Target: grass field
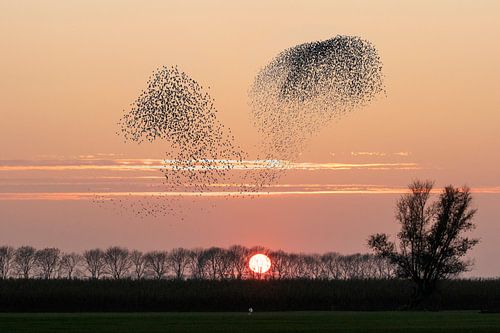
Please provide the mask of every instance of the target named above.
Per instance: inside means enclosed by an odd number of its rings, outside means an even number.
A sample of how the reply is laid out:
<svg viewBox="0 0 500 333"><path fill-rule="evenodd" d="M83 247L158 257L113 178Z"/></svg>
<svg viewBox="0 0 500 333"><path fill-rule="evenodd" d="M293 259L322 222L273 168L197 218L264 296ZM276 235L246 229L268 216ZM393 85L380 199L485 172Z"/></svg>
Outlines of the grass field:
<svg viewBox="0 0 500 333"><path fill-rule="evenodd" d="M260 313L256 312L250 316L245 313L91 313L69 314L54 313L48 314L0 313L0 333L19 332L91 332L95 333L102 332L244 332L402 332L500 332L500 314L481 314L477 312L266 312Z"/></svg>

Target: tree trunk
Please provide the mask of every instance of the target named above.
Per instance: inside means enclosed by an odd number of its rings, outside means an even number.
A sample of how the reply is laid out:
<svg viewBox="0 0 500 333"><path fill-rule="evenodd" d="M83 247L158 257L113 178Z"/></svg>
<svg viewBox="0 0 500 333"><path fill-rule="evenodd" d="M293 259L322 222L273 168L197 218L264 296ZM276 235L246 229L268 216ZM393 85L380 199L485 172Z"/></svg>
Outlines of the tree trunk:
<svg viewBox="0 0 500 333"><path fill-rule="evenodd" d="M414 281L415 285L413 295L409 307L412 309L425 309L434 308L438 305L430 302L431 295L432 297L436 289L436 282L427 280L418 280Z"/></svg>

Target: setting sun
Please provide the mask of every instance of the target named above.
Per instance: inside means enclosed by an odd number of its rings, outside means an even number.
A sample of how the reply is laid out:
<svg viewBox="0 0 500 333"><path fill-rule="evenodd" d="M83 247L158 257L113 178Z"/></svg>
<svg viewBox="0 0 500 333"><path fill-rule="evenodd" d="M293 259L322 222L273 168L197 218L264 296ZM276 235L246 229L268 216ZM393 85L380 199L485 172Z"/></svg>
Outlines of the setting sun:
<svg viewBox="0 0 500 333"><path fill-rule="evenodd" d="M270 269L271 265L271 261L269 257L263 254L255 254L250 258L249 262L249 266L252 271L256 273L261 274L265 273Z"/></svg>

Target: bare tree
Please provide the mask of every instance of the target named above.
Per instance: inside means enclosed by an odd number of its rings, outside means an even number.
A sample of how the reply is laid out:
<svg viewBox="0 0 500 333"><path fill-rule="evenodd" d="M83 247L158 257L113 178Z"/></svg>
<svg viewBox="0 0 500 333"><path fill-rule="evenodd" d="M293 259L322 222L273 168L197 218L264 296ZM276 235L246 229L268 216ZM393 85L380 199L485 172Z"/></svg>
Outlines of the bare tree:
<svg viewBox="0 0 500 333"><path fill-rule="evenodd" d="M328 279L340 279L341 277L341 266L340 268L341 256L337 253L333 252L329 252L322 255L321 258L322 264L324 268L325 272L326 275Z"/></svg>
<svg viewBox="0 0 500 333"><path fill-rule="evenodd" d="M299 254L293 257L295 261L294 269L295 271L296 277L304 279L310 278L310 273L309 268L307 262L308 259L306 254L302 253Z"/></svg>
<svg viewBox="0 0 500 333"><path fill-rule="evenodd" d="M396 269L395 265L391 263L388 259L380 256L376 255L372 257L374 267L373 278L384 279L390 279L395 277L395 269Z"/></svg>
<svg viewBox="0 0 500 333"><path fill-rule="evenodd" d="M294 253L289 253L287 254L286 267L286 278L291 279L300 277L297 267L299 267L301 258L298 254Z"/></svg>
<svg viewBox="0 0 500 333"><path fill-rule="evenodd" d="M185 270L189 262L189 251L183 248L177 248L172 250L169 254L169 260L170 266L174 273L175 279L184 279Z"/></svg>
<svg viewBox="0 0 500 333"><path fill-rule="evenodd" d="M217 262L217 272L218 278L222 280L224 279L228 279L233 277L233 255L226 249L221 249L218 255Z"/></svg>
<svg viewBox="0 0 500 333"><path fill-rule="evenodd" d="M228 250L228 257L230 261L230 273L232 278L237 279L242 279L247 269L249 251L246 247L238 245L232 245Z"/></svg>
<svg viewBox="0 0 500 333"><path fill-rule="evenodd" d="M353 257L350 255L344 255L339 258L339 265L341 273L341 278L345 280L351 279L355 279L355 274L356 268L354 267L355 263L353 261Z"/></svg>
<svg viewBox="0 0 500 333"><path fill-rule="evenodd" d="M104 254L104 258L105 266L107 271L113 279L118 279L123 278L127 274L130 267L131 267L131 263L129 251L125 248L115 246L107 249Z"/></svg>
<svg viewBox="0 0 500 333"><path fill-rule="evenodd" d="M376 256L372 254L362 254L361 259L361 278L364 279L369 279L374 278L377 274L377 268L375 264L375 260Z"/></svg>
<svg viewBox="0 0 500 333"><path fill-rule="evenodd" d="M467 252L478 243L478 239L472 239L462 235L466 232L472 230L475 226L472 221L477 210L470 208L472 198L468 187L456 188L449 186L445 187L435 203L428 203L433 185L430 181L423 182L416 181L409 186L411 193L405 195L397 202L396 218L401 227L398 237L398 244L389 240L389 236L385 234L375 234L370 237L368 244L378 255L391 261L397 268L398 277L411 279L416 285L415 301L418 303L435 290L437 281L456 275L467 270L472 262L463 259Z"/></svg>
<svg viewBox="0 0 500 333"><path fill-rule="evenodd" d="M304 262L307 272L308 272L307 277L311 279L322 279L326 276L324 266L323 268L323 263L319 254L309 254L304 257Z"/></svg>
<svg viewBox="0 0 500 333"><path fill-rule="evenodd" d="M145 264L146 262L145 257L142 252L141 252L137 250L133 250L130 255L130 258L133 268L134 277L137 279L141 279L144 277L145 269L146 265Z"/></svg>
<svg viewBox="0 0 500 333"><path fill-rule="evenodd" d="M221 280L233 277L233 264L234 260L233 253L225 249L217 247L212 247L205 250L204 255L206 262L205 268L208 275L212 280Z"/></svg>
<svg viewBox="0 0 500 333"><path fill-rule="evenodd" d="M146 266L149 273L154 276L154 278L159 280L165 277L168 270L168 251L153 251L145 254Z"/></svg>
<svg viewBox="0 0 500 333"><path fill-rule="evenodd" d="M14 258L15 254L15 250L13 247L7 246L3 246L1 247L0 248L0 279L5 279L9 277L9 275Z"/></svg>
<svg viewBox="0 0 500 333"><path fill-rule="evenodd" d="M222 249L218 247L212 247L210 248L205 250L206 263L206 267L208 275L212 280L216 280L220 277L221 265L221 258L223 249Z"/></svg>
<svg viewBox="0 0 500 333"><path fill-rule="evenodd" d="M188 262L188 267L190 272L193 279L204 279L206 276L206 271L207 259L205 250L197 248L199 249L194 249L189 251L189 256L190 260Z"/></svg>
<svg viewBox="0 0 500 333"><path fill-rule="evenodd" d="M99 279L103 273L105 265L104 257L104 253L101 249L95 248L97 249L93 249L85 251L83 255L86 270L88 271L92 279Z"/></svg>
<svg viewBox="0 0 500 333"><path fill-rule="evenodd" d="M273 251L269 254L271 259L271 267L273 278L279 279L283 279L287 277L288 254L281 250L276 250L278 251Z"/></svg>
<svg viewBox="0 0 500 333"><path fill-rule="evenodd" d="M340 265L343 275L344 279L364 279L363 273L364 257L359 253L355 254L347 255L341 257Z"/></svg>
<svg viewBox="0 0 500 333"><path fill-rule="evenodd" d="M80 254L74 253L64 253L61 257L59 264L59 276L64 277L70 279L74 278L74 276L78 274L78 266L82 263L83 258Z"/></svg>
<svg viewBox="0 0 500 333"><path fill-rule="evenodd" d="M36 264L36 249L30 246L22 246L16 250L14 258L14 262L17 271L19 275L26 279L30 278L30 276Z"/></svg>
<svg viewBox="0 0 500 333"><path fill-rule="evenodd" d="M60 254L60 250L56 248L46 248L36 251L36 265L39 270L40 276L45 279L50 279L56 271L59 262Z"/></svg>

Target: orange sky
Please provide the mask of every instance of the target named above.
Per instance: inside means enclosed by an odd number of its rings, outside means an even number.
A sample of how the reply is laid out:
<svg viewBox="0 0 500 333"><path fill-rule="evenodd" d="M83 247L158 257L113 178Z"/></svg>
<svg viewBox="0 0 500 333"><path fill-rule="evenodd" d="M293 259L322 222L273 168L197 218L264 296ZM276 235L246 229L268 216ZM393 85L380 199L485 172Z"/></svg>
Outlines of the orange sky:
<svg viewBox="0 0 500 333"><path fill-rule="evenodd" d="M366 251L365 242L369 232L394 231L393 206L398 194L414 177L435 179L438 187L447 184L467 184L475 190L479 229L475 232L483 240L476 251L477 275L500 275L500 266L492 265L500 248L500 227L498 222L500 147L500 2L496 1L129 1L86 1L0 1L0 243L60 246L67 249L118 244L146 249L156 247L228 245L235 243L263 245L297 251ZM260 138L250 121L247 92L257 71L283 49L304 42L329 38L339 34L360 36L375 44L383 61L387 95L330 125L310 141L298 162L308 166L307 170L295 168L279 181L278 195L247 199L204 198L186 205L191 208L182 222L176 217L139 221L132 214L96 206L73 193L141 192L156 191L159 186L153 178L162 174L155 171L117 171L117 160L133 159L132 165L142 165L145 159L162 159L165 148L162 144L125 144L116 134L118 119L144 86L150 73L161 65L177 65L204 86L209 86L223 123L230 127L242 146L251 151ZM208 214L199 212L209 199L218 204ZM50 193L58 200L48 200L42 193Z"/></svg>

